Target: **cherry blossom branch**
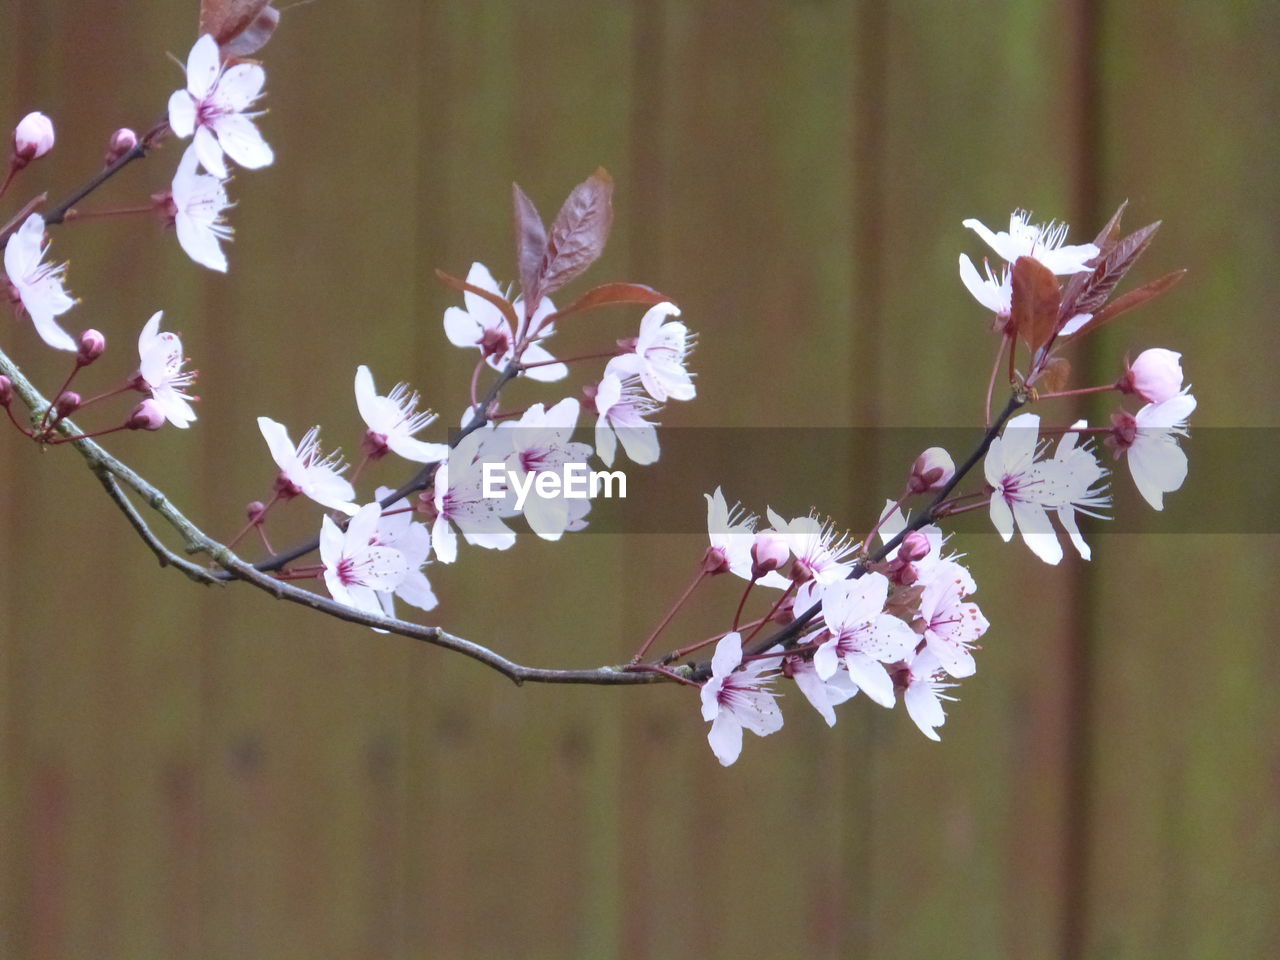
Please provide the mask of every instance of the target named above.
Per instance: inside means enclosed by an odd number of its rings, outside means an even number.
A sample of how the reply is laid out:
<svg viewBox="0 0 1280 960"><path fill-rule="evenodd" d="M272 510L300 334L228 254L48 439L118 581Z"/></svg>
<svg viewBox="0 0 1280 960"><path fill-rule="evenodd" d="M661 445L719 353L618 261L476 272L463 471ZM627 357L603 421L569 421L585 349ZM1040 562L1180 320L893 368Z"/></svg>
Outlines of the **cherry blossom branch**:
<svg viewBox="0 0 1280 960"><path fill-rule="evenodd" d="M164 566L173 566L192 579L205 584L240 580L279 599L305 606L343 621L359 624L452 650L486 665L515 682L614 685L630 685L669 681L691 682L691 670L686 665L664 673L627 670L625 665L609 665L585 669L547 669L521 665L483 646L449 633L438 627L424 626L365 612L279 580L243 560L188 519L164 493L90 439L70 440L137 534ZM128 487L181 536L187 554L205 554L222 570L208 570L180 556L160 540L121 487ZM41 420L51 405L4 352L0 350L0 371L11 380L15 394L26 404L33 425ZM80 432L70 420L63 419L53 428L67 437Z"/></svg>
<svg viewBox="0 0 1280 960"><path fill-rule="evenodd" d="M473 416L466 426L453 435L449 441L450 449L455 448L466 437L486 424L491 418L488 412L504 387L518 376L521 369L519 364L513 360L496 378L486 395L473 409ZM289 563L318 549L320 540L316 537L290 548L268 559L253 564L256 570L266 572L280 570ZM380 501L384 508L426 488L434 474L437 464L425 464L412 479Z"/></svg>
<svg viewBox="0 0 1280 960"><path fill-rule="evenodd" d="M964 462L958 466L952 478L938 490L933 499L902 530L868 558L855 564L848 579L858 579L866 572L870 564L878 563L901 544L907 535L935 521L935 511L963 479L983 458L1007 421L1031 398L1024 390L1013 393L1003 410L987 429L982 439ZM761 653L778 644L788 647L794 646L797 639L821 610L821 603L816 603L796 616L795 620L768 636L750 645L745 651L745 657ZM706 661L693 666L691 677L696 683L711 676L710 662Z"/></svg>

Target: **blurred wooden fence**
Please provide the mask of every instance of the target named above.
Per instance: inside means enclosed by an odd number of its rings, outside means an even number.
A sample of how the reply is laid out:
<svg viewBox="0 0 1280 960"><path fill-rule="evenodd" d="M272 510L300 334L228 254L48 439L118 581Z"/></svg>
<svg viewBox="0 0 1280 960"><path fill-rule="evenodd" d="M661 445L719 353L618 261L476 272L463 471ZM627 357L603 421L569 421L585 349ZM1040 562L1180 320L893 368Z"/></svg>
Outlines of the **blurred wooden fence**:
<svg viewBox="0 0 1280 960"><path fill-rule="evenodd" d="M1274 668L1276 537L1213 535L1099 536L1093 564L1049 569L987 535L965 542L994 628L937 745L924 740L904 716L854 702L831 732L803 704L787 703L787 727L723 771L709 754L694 702L681 689L524 689L442 652L309 616L244 591L203 590L157 568L67 450L39 454L6 434L0 450L0 957L342 958L1263 957L1280 954L1280 774ZM1164 218L1148 269L1192 268L1183 288L1077 360L1082 384L1114 375L1121 353L1159 344L1179 349L1202 402L1196 425L1278 427L1274 280L1280 195L1275 168L1280 12L1274 3L1047 2L658 2L328 2L289 9L266 55L274 167L237 176L230 277L201 272L158 227L90 221L59 230L54 249L71 260L77 324L105 329L120 357L149 313L163 307L201 369L201 420L189 433L122 437L112 444L214 531L230 532L273 474L252 420L263 413L354 448L353 366L369 362L381 384L410 379L451 420L470 369L442 337L440 314L454 299L431 275L481 259L510 277L509 182L518 180L546 214L598 163L617 178L617 232L594 277L638 279L672 293L699 334L699 400L668 412L671 425L955 426L973 423L990 353L981 315L957 281L956 254L980 250L963 217L996 221L1021 204L1092 231L1126 197L1132 224ZM701 547L696 538L596 535L521 548L433 572L449 627L537 665L590 665L623 658L680 587ZM184 55L193 38L195 3L119 5L7 0L0 6L0 122L42 108L58 122L58 148L22 185L62 194L92 170L113 127L151 123L181 76L164 53ZM130 203L164 186L175 152L167 150L104 191L104 202ZM1232 497L1245 464L1197 462L1191 480L1208 503ZM3 342L50 385L60 375L21 326L5 324ZM888 492L903 465L878 462L875 447L837 469ZM592 344L586 327L563 331L561 349ZM788 488L776 500L803 510L808 493Z"/></svg>

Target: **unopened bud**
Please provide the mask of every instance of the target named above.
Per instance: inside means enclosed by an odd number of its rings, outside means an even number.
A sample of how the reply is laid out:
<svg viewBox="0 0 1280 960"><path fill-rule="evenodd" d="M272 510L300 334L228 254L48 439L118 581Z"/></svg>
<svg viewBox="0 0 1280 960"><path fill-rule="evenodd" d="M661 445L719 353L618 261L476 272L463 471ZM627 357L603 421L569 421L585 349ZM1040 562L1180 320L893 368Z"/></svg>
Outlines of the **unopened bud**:
<svg viewBox="0 0 1280 960"><path fill-rule="evenodd" d="M795 598L793 594L785 598L778 605L770 617L771 621L785 626L795 620Z"/></svg>
<svg viewBox="0 0 1280 960"><path fill-rule="evenodd" d="M55 400L53 406L56 413L59 417L66 417L80 407L82 400L81 396L77 393L73 391L63 391Z"/></svg>
<svg viewBox="0 0 1280 960"><path fill-rule="evenodd" d="M711 575L717 575L729 572L731 568L726 551L722 548L713 546L708 548L702 560L701 567L704 573Z"/></svg>
<svg viewBox="0 0 1280 960"><path fill-rule="evenodd" d="M1142 352L1130 366L1116 386L1123 393L1137 393L1149 402L1159 403L1178 395L1182 389L1184 376L1180 363L1181 354L1164 348L1153 348Z"/></svg>
<svg viewBox="0 0 1280 960"><path fill-rule="evenodd" d="M135 132L128 128L120 128L111 135L104 158L105 165L109 166L117 162L137 145L138 138Z"/></svg>
<svg viewBox="0 0 1280 960"><path fill-rule="evenodd" d="M752 577L758 579L767 573L777 570L785 564L790 555L790 550L786 542L782 537L771 531L763 531L755 535L751 553L753 562Z"/></svg>
<svg viewBox="0 0 1280 960"><path fill-rule="evenodd" d="M12 402L13 390L12 381L6 376L0 375L0 407L8 408Z"/></svg>
<svg viewBox="0 0 1280 960"><path fill-rule="evenodd" d="M905 562L913 562L924 558L929 554L931 547L927 536L919 531L911 531L903 538L896 557Z"/></svg>
<svg viewBox="0 0 1280 960"><path fill-rule="evenodd" d="M79 339L78 357L81 365L87 365L92 363L105 352L106 346L105 336L100 332L94 329L88 329L83 332Z"/></svg>
<svg viewBox="0 0 1280 960"><path fill-rule="evenodd" d="M164 425L166 419L163 412L154 399L148 398L140 403L133 411L126 423L126 429L156 431Z"/></svg>
<svg viewBox="0 0 1280 960"><path fill-rule="evenodd" d="M897 567L893 572L890 578L892 582L900 586L909 587L916 583L919 578L919 572L917 566L912 562L906 562Z"/></svg>
<svg viewBox="0 0 1280 960"><path fill-rule="evenodd" d="M12 143L13 147L13 159L15 167L21 168L31 161L47 154L54 147L55 137L53 124L47 116L39 112L32 112L22 119L13 131Z"/></svg>
<svg viewBox="0 0 1280 960"><path fill-rule="evenodd" d="M252 501L245 507L245 514L248 521L252 524L257 524L265 513L266 511L265 505L260 501Z"/></svg>
<svg viewBox="0 0 1280 960"><path fill-rule="evenodd" d="M949 453L941 447L931 447L924 451L913 464L908 481L908 487L911 493L920 494L928 491L941 489L951 480L955 473L955 465Z"/></svg>

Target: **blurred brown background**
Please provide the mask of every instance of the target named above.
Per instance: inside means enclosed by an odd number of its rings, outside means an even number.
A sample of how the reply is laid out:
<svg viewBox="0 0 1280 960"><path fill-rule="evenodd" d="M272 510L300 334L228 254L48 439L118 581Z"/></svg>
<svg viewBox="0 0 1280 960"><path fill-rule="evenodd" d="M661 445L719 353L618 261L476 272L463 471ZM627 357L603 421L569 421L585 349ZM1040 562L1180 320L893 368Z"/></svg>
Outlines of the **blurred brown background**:
<svg viewBox="0 0 1280 960"><path fill-rule="evenodd" d="M924 740L905 715L855 700L831 732L797 696L786 702L787 727L722 770L709 752L695 699L682 689L519 688L470 661L288 608L247 589L203 590L157 567L69 449L39 453L8 432L0 450L0 957L342 958L1269 957L1280 951L1275 536L1100 535L1092 562L1049 568L989 535L964 541L992 625L977 675L961 687L939 745ZM571 186L602 163L617 179L615 237L590 279L639 279L672 294L699 335L699 400L667 411L670 425L966 426L976 416L993 345L955 270L958 252L984 253L962 218L1001 223L1015 205L1070 220L1086 240L1125 197L1131 228L1161 217L1166 225L1138 273L1191 268L1183 287L1074 356L1081 385L1116 376L1121 354L1158 344L1179 350L1202 403L1194 425L1276 427L1277 79L1280 9L1273 3L1048 2L346 2L325 0L288 10L265 56L273 168L236 176L230 276L204 272L154 223L80 222L55 233L81 303L67 325L105 330L123 367L142 321L161 306L200 369L201 420L191 429L110 442L212 532L228 535L274 474L252 418L263 413L355 450L354 366L370 363L381 387L406 378L452 421L472 362L445 342L439 318L456 297L433 281L433 266L462 273L474 258L511 278L509 185L517 179L549 218ZM495 554L464 548L460 565L432 569L445 626L536 666L587 666L624 659L682 586L703 546L699 538L595 535ZM119 5L7 0L0 4L0 120L41 108L59 125L56 152L23 176L5 211L38 188L58 198L96 168L108 133L158 118L194 36L195 2ZM165 186L178 157L172 146L120 176L96 201L133 204ZM555 346L567 355L631 333L640 311L567 325ZM63 370L24 326L4 323L3 344L51 391ZM889 494L903 469L869 448L832 469ZM715 630L736 594L717 582L719 605L676 622L673 643ZM1197 461L1192 440L1192 482L1227 496L1246 464ZM307 533L317 514L297 504L276 534ZM702 492L665 475L662 490L696 500ZM773 501L803 511L808 493L787 488Z"/></svg>

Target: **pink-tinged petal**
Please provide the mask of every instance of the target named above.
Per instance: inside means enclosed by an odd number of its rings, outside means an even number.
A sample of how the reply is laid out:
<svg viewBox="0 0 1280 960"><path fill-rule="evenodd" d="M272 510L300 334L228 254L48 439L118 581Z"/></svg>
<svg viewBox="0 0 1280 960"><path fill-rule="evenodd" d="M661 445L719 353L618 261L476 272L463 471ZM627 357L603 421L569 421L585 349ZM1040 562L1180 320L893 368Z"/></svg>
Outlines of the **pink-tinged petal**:
<svg viewBox="0 0 1280 960"><path fill-rule="evenodd" d="M371 589L379 591L394 590L401 584L411 571L409 565L401 552L393 548L385 547L371 547L364 553L360 566L360 577L363 583Z"/></svg>
<svg viewBox="0 0 1280 960"><path fill-rule="evenodd" d="M415 608L425 611L431 611L437 607L438 601L425 575L419 571L411 571L396 589L395 595Z"/></svg>
<svg viewBox="0 0 1280 960"><path fill-rule="evenodd" d="M853 651L845 654L844 660L852 681L875 702L887 708L892 708L895 702L893 682L885 667L881 663L862 653Z"/></svg>
<svg viewBox="0 0 1280 960"><path fill-rule="evenodd" d="M723 677L734 671L742 663L742 638L739 632L731 632L723 637L717 644L711 663L713 675L717 677Z"/></svg>
<svg viewBox="0 0 1280 960"><path fill-rule="evenodd" d="M279 468L284 469L292 463L295 457L296 449L289 438L286 427L278 422L266 417L259 417L257 421L261 432L269 448L272 457Z"/></svg>
<svg viewBox="0 0 1280 960"><path fill-rule="evenodd" d="M783 716L778 708L775 696L767 691L759 690L750 690L739 694L743 702L734 707L734 717L741 725L758 736L763 737L778 731L784 724Z"/></svg>
<svg viewBox="0 0 1280 960"><path fill-rule="evenodd" d="M1163 510L1163 494L1178 490L1183 484L1188 471L1187 454L1170 438L1139 439L1127 452L1130 471L1138 491L1155 510Z"/></svg>
<svg viewBox="0 0 1280 960"><path fill-rule="evenodd" d="M655 342L666 319L671 316L680 316L680 310L674 303L664 302L651 307L642 318L637 344L637 350L641 353Z"/></svg>
<svg viewBox="0 0 1280 960"><path fill-rule="evenodd" d="M945 716L939 699L927 682L911 683L904 695L904 702L910 717L925 736L934 741L941 741L935 729L945 723Z"/></svg>
<svg viewBox="0 0 1280 960"><path fill-rule="evenodd" d="M568 373L568 368L563 362L532 367L526 370L524 375L533 380L541 382L554 382L565 378ZM535 343L527 345L522 355L522 361L527 364L544 363L555 358L546 349Z"/></svg>
<svg viewBox="0 0 1280 960"><path fill-rule="evenodd" d="M189 403L186 398L171 389L159 391L153 391L153 398L157 403L166 419L174 426L181 429L185 429L197 419L194 409Z"/></svg>
<svg viewBox="0 0 1280 960"><path fill-rule="evenodd" d="M228 262L215 233L208 229L203 229L181 210L175 217L175 227L178 241L183 250L191 260L214 271L226 273L228 269Z"/></svg>
<svg viewBox="0 0 1280 960"><path fill-rule="evenodd" d="M1135 417L1140 430L1150 433L1162 430L1170 430L1189 418L1196 408L1197 402L1194 396L1185 392L1160 403L1148 404L1138 411Z"/></svg>
<svg viewBox="0 0 1280 960"><path fill-rule="evenodd" d="M622 391L622 380L607 368L596 388L595 404L597 412L602 415L607 413L621 399Z"/></svg>
<svg viewBox="0 0 1280 960"><path fill-rule="evenodd" d="M828 685L819 676L812 664L796 667L793 676L798 688L829 726L833 727L837 720L831 698L828 694Z"/></svg>
<svg viewBox="0 0 1280 960"><path fill-rule="evenodd" d="M907 657L917 644L919 637L902 619L886 614L877 616L868 627L858 633L858 644L861 651L883 662L892 662Z"/></svg>
<svg viewBox="0 0 1280 960"><path fill-rule="evenodd" d="M205 34L199 38L190 51L186 67L187 89L196 100L202 99L212 90L221 70L221 59L218 45L213 35Z"/></svg>
<svg viewBox="0 0 1280 960"><path fill-rule="evenodd" d="M358 411L368 427L381 432L381 420L379 416L380 410L377 403L378 396L370 369L364 365L357 367L354 384L355 395Z"/></svg>
<svg viewBox="0 0 1280 960"><path fill-rule="evenodd" d="M1071 542L1081 557L1086 560L1091 560L1091 551L1080 532L1077 524L1074 506L1068 505L1058 509L1057 514L1062 527L1067 533Z"/></svg>
<svg viewBox="0 0 1280 960"><path fill-rule="evenodd" d="M1005 542L1011 540L1014 530L1014 518L1008 503L1002 494L998 490L991 495L989 506L991 518L994 527Z"/></svg>
<svg viewBox="0 0 1280 960"><path fill-rule="evenodd" d="M375 502L362 506L355 512L346 529L346 538L348 543L363 547L368 545L375 539L378 523L381 517L381 505Z"/></svg>
<svg viewBox="0 0 1280 960"><path fill-rule="evenodd" d="M1051 565L1056 565L1062 560L1063 550L1060 542L1051 525L1045 508L1039 504L1016 501L1012 506L1015 521L1024 540L1030 549L1042 560Z"/></svg>
<svg viewBox="0 0 1280 960"><path fill-rule="evenodd" d="M743 738L742 727L734 718L722 711L715 717L708 735L708 741L714 754L722 765L727 766L732 765L740 756Z"/></svg>
<svg viewBox="0 0 1280 960"><path fill-rule="evenodd" d="M617 440L606 416L600 415L595 428L595 442L597 455L606 466L612 467L616 452Z"/></svg>
<svg viewBox="0 0 1280 960"><path fill-rule="evenodd" d="M388 446L399 456L412 462L423 463L441 462L448 458L450 450L447 444L421 441L415 438L394 434L388 437Z"/></svg>
<svg viewBox="0 0 1280 960"><path fill-rule="evenodd" d="M1007 233L996 234L978 220L970 218L963 221L961 225L974 231L1003 259L1011 263L1017 259L1018 252Z"/></svg>
<svg viewBox="0 0 1280 960"><path fill-rule="evenodd" d="M36 312L28 309L29 315L38 334L46 344L56 349L74 352L78 350L77 342L57 322L51 315L43 311Z"/></svg>
<svg viewBox="0 0 1280 960"><path fill-rule="evenodd" d="M605 368L605 377L612 375L620 380L632 376L639 376L646 367L640 355L633 353L629 353L611 358Z"/></svg>
<svg viewBox="0 0 1280 960"><path fill-rule="evenodd" d="M326 516L322 518L322 525L319 538L319 549L322 562L327 568L336 568L343 556L344 537L343 532L330 517Z"/></svg>
<svg viewBox="0 0 1280 960"><path fill-rule="evenodd" d="M1084 327L1093 317L1093 313L1082 313L1075 315L1064 324L1058 334L1061 337L1066 337L1074 334Z"/></svg>
<svg viewBox="0 0 1280 960"><path fill-rule="evenodd" d="M248 63L240 63L225 71L218 83L214 99L218 106L236 113L240 113L248 109L261 94L265 81L265 72L260 65Z"/></svg>
<svg viewBox="0 0 1280 960"><path fill-rule="evenodd" d="M959 271L963 283L974 298L983 306L995 313L1006 313L1008 309L1008 304L1002 296L999 289L982 278L967 255L961 254L959 258Z"/></svg>
<svg viewBox="0 0 1280 960"><path fill-rule="evenodd" d="M262 137L253 121L242 114L227 114L214 118L210 123L225 154L242 167L249 169L257 169L270 165L274 159L273 151Z"/></svg>
<svg viewBox="0 0 1280 960"><path fill-rule="evenodd" d="M960 644L950 642L930 630L927 639L927 649L934 654L947 673L958 679L973 675L976 671L976 663L970 651Z"/></svg>
<svg viewBox="0 0 1280 960"><path fill-rule="evenodd" d="M189 93L185 90L177 90L170 96L168 107L169 126L175 136L184 139L192 135L195 129L197 113L196 106Z"/></svg>
<svg viewBox="0 0 1280 960"><path fill-rule="evenodd" d="M213 131L207 126L203 124L195 128L192 145L196 155L200 162L209 173L221 179L227 179L228 173L223 156L223 149Z"/></svg>
<svg viewBox="0 0 1280 960"><path fill-rule="evenodd" d="M649 465L660 459L660 450L657 432L652 423L638 426L618 428L618 436L629 458L638 465Z"/></svg>
<svg viewBox="0 0 1280 960"><path fill-rule="evenodd" d="M355 606L354 601L342 581L335 568L328 567L324 570L323 577L327 588L333 600L348 606Z"/></svg>
<svg viewBox="0 0 1280 960"><path fill-rule="evenodd" d="M560 539L568 526L569 518L568 501L562 496L544 498L532 491L525 502L523 512L526 520L530 527L540 538L555 542Z"/></svg>
<svg viewBox="0 0 1280 960"><path fill-rule="evenodd" d="M825 642L814 653L813 664L818 678L824 682L830 680L838 670L839 665L838 640L833 637Z"/></svg>
<svg viewBox="0 0 1280 960"><path fill-rule="evenodd" d="M438 559L441 563L452 564L457 559L457 537L446 517L442 514L435 519L432 528L432 542Z"/></svg>

